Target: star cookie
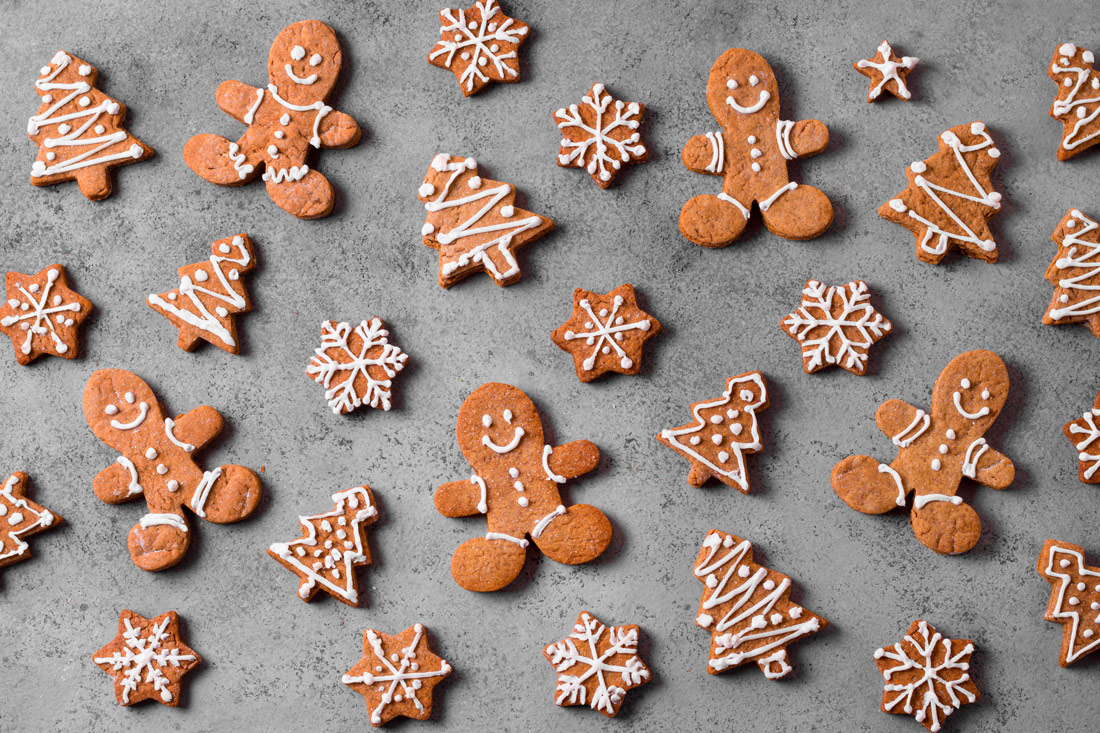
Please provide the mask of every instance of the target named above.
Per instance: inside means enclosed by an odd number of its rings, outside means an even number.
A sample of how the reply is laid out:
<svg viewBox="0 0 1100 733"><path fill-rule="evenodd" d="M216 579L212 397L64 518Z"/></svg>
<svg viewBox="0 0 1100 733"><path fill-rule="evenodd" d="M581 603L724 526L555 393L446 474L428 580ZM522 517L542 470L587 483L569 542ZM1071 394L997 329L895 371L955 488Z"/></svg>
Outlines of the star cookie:
<svg viewBox="0 0 1100 733"><path fill-rule="evenodd" d="M72 360L78 355L78 330L92 311L92 303L70 288L62 265L54 264L33 275L11 271L6 274L6 300L0 307L0 331L11 338L19 364L26 365L46 353Z"/></svg>
<svg viewBox="0 0 1100 733"><path fill-rule="evenodd" d="M640 142L640 135L637 131L644 116L645 106L637 102L624 103L607 93L602 83L596 83L582 100L582 105L574 104L557 110L553 116L563 136L558 156L558 165L562 167L574 167L586 169L596 183L603 189L610 187L624 164L639 164L648 161L648 150Z"/></svg>
<svg viewBox="0 0 1100 733"><path fill-rule="evenodd" d="M896 56L889 42L884 40L878 48L875 56L855 62L852 67L861 74L869 78L871 84L868 94L868 103L876 101L884 90L905 101L912 97L906 83L906 78L919 62L919 58L906 56L902 57Z"/></svg>
<svg viewBox="0 0 1100 733"><path fill-rule="evenodd" d="M572 354L578 378L583 382L589 382L610 371L625 374L637 374L640 368L642 349L646 341L658 334L662 328L659 321L638 307L632 284L624 284L606 294L601 294L577 288L574 293L574 309L570 319L553 332L552 339L559 348Z"/></svg>
<svg viewBox="0 0 1100 733"><path fill-rule="evenodd" d="M398 715L420 720L430 719L433 705L433 693L435 686L451 673L452 668L447 662L430 651L425 628L418 623L395 636L367 629L363 633L363 657L342 678L342 682L363 696L370 711L370 723L379 727Z"/></svg>
<svg viewBox="0 0 1100 733"><path fill-rule="evenodd" d="M491 81L506 83L516 82L519 78L519 64L517 50L528 38L529 26L504 14L496 0L478 0L473 7L464 10L447 8L440 11L440 39L428 54L428 62L435 66L453 71L464 95L468 97L480 91Z"/></svg>
<svg viewBox="0 0 1100 733"><path fill-rule="evenodd" d="M25 497L25 492L30 480L25 472L14 472L0 487L0 568L13 564L31 557L30 547L24 538L58 525L62 518Z"/></svg>
<svg viewBox="0 0 1100 733"><path fill-rule="evenodd" d="M149 619L129 610L123 610L120 615L117 636L93 655L93 662L114 679L115 692L119 705L132 705L147 699L154 699L172 708L179 704L182 677L201 663L201 657L180 640L179 617L174 610Z"/></svg>
<svg viewBox="0 0 1100 733"><path fill-rule="evenodd" d="M1096 423L1100 415L1100 394L1099 392L1092 408L1084 412L1082 416L1064 425L1063 432L1073 445L1077 452L1078 462L1078 473L1080 481L1091 484L1100 483L1100 445L1097 441L1100 436L1100 426Z"/></svg>
<svg viewBox="0 0 1100 733"><path fill-rule="evenodd" d="M857 375L863 375L866 369L869 348L891 331L892 324L871 305L868 286L861 279L842 286L826 286L817 280L808 280L802 292L802 300L798 309L784 318L780 326L801 345L804 370L808 374L835 365Z"/></svg>

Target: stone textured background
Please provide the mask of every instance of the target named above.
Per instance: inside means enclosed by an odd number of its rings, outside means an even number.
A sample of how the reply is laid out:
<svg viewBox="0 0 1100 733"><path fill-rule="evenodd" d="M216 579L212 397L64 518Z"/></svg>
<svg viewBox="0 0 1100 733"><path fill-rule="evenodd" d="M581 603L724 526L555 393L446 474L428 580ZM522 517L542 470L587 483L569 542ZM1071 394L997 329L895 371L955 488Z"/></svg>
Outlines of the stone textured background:
<svg viewBox="0 0 1100 733"><path fill-rule="evenodd" d="M977 640L973 669L984 697L952 717L950 728L971 731L1092 729L1099 714L1096 658L1064 671L1057 666L1061 628L1041 619L1050 588L1033 569L1044 538L1080 542L1100 562L1096 489L1077 481L1075 454L1059 430L1096 396L1098 341L1083 328L1039 325L1052 289L1042 275L1055 250L1048 235L1071 205L1100 216L1100 152L1056 163L1060 124L1046 116L1055 91L1044 70L1056 45L1069 39L1100 52L1100 25L1089 3L941 3L607 2L506 0L506 10L532 25L520 82L463 99L452 74L424 61L437 36L439 2L88 3L2 1L0 141L0 268L33 272L58 260L96 308L78 361L47 358L28 368L0 357L0 471L28 470L36 499L69 521L32 542L35 559L4 571L0 585L0 728L11 730L366 729L367 709L339 678L359 657L364 626L395 632L422 620L457 671L440 692L433 730L645 729L915 731L915 721L879 712L881 681L870 655L922 616L950 635ZM557 441L591 438L606 456L599 472L568 484L567 499L600 505L613 520L617 537L604 558L588 566L563 567L532 554L521 579L508 592L474 596L449 577L450 552L485 524L441 517L431 505L434 486L469 474L453 437L456 411L469 391L491 379L518 385L539 404ZM981 543L964 557L939 557L915 542L903 511L876 518L853 513L829 489L832 463L850 453L894 454L871 419L878 402L893 395L926 406L936 374L957 353L980 346L997 350L1009 365L1013 392L990 442L1017 462L1017 481L1002 493L968 484L963 491L985 522ZM80 409L83 383L99 366L131 369L149 381L172 412L210 403L225 414L230 429L200 461L264 467L265 503L253 518L233 527L194 522L196 541L182 566L156 575L137 570L126 555L125 535L144 507L101 505L91 491L93 476L116 457L88 431ZM706 76L717 55L735 45L768 57L781 81L783 117L824 119L833 135L828 152L792 167L794 177L826 190L838 212L830 232L814 242L785 242L754 222L740 242L724 250L704 250L680 238L675 221L683 201L720 183L684 170L678 154L688 136L717 128L703 98ZM225 190L200 180L183 165L182 145L198 131L237 136L245 129L216 108L213 91L225 78L265 85L267 48L281 27L314 16L338 30L347 64L333 105L358 119L366 135L354 150L323 152L309 162L330 177L340 194L335 214L318 222L297 221L271 204L261 184ZM701 588L690 568L705 531L714 526L751 539L765 563L794 577L797 599L832 622L827 631L792 647L797 670L785 681L769 682L752 666L716 678L705 673L709 636L693 623ZM502 290L481 275L445 292L436 285L437 255L419 243L423 210L414 193L433 154L441 151L477 157L486 175L518 185L527 208L555 218L559 229L522 253L523 280ZM24 136L36 71L62 47L99 67L102 90L130 106L130 129L158 151L154 160L119 170L111 199L88 203L72 183L39 190L26 183L36 149ZM954 256L937 268L916 261L911 234L876 217L876 208L904 186L904 167L934 152L940 131L979 119L986 121L1003 155L994 180L1006 203L993 225L1003 261L992 266ZM333 491L365 482L373 486L383 517L368 533L377 563L359 574L367 603L355 610L325 597L306 606L295 596L296 579L263 553L269 542L296 537L298 514L324 510ZM241 231L254 236L261 265L249 280L256 311L242 319L243 356L177 350L174 329L142 300L176 284L175 267L208 256L211 240ZM686 423L690 402L720 393L726 376L754 368L767 374L773 401L762 422L764 452L749 461L753 493L686 485L687 463L652 438L661 428ZM565 635L580 608L611 622L641 624L655 682L629 695L619 720L553 705L554 672L539 650ZM803 374L797 347L778 327L808 276L835 283L866 278L897 330L873 354L871 375ZM176 608L206 664L188 678L181 708L120 708L90 655L110 638L125 606L148 616ZM360 319L381 315L415 363L397 381L395 410L334 417L305 371L324 319ZM569 314L572 288L608 289L632 281L666 329L648 348L642 374L582 385L549 334ZM597 79L622 99L644 102L651 163L627 170L613 190L601 192L583 172L558 168L552 110L578 100ZM866 104L867 80L849 68L885 38L923 61L910 78L916 101Z"/></svg>

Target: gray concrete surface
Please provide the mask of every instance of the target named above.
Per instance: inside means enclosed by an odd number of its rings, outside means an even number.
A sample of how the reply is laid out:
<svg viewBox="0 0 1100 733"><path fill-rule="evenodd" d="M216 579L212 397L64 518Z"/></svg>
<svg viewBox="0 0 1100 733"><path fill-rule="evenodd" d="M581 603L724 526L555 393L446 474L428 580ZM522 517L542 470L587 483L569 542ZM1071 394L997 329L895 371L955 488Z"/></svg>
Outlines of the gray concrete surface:
<svg viewBox="0 0 1100 733"><path fill-rule="evenodd" d="M1049 586L1034 572L1035 554L1048 536L1082 543L1100 563L1096 488L1078 483L1073 452L1059 430L1096 396L1099 342L1082 327L1043 327L1039 321L1052 290L1042 275L1055 250L1048 235L1070 205L1100 216L1100 152L1060 165L1054 157L1061 126L1046 115L1055 89L1044 69L1056 44L1070 39L1100 52L1100 26L1088 3L906 3L640 2L506 2L536 30L523 51L523 81L464 100L451 74L424 62L438 34L438 3L74 3L3 2L0 141L0 269L31 271L62 260L78 289L98 306L78 362L46 359L28 369L0 348L0 471L28 470L38 500L67 518L64 528L36 537L33 560L5 570L0 581L0 728L7 730L253 730L366 729L367 708L339 679L358 658L364 626L395 632L422 620L457 671L439 694L436 721L401 730L920 730L912 719L880 713L881 681L870 655L921 616L951 635L974 638L982 700L952 716L950 730L1090 730L1100 714L1097 659L1065 671L1057 666L1061 628L1042 619ZM534 556L514 589L492 595L467 594L448 575L450 552L485 525L438 516L430 500L436 484L468 475L453 434L456 410L472 388L492 379L516 384L538 401L558 442L591 438L606 455L599 473L569 484L568 497L603 507L615 523L616 540L602 561L571 569ZM991 442L1017 462L1017 481L1003 494L972 485L962 490L986 523L979 547L964 557L938 557L913 540L905 513L865 517L845 507L829 489L829 468L849 452L893 455L871 419L878 402L893 395L925 405L935 376L952 356L977 346L996 349L1010 366L1013 392ZM116 457L88 431L80 409L83 383L97 367L126 367L148 379L171 411L213 404L231 426L203 462L265 466L263 510L239 526L201 525L184 565L154 576L132 566L125 535L144 507L101 505L91 491L93 476ZM785 242L754 224L739 244L714 252L682 240L675 221L682 202L718 183L683 169L678 154L688 136L717 128L703 99L706 75L716 56L731 46L751 47L770 59L780 78L785 118L822 118L834 140L826 154L794 166L797 177L829 192L838 214L828 234L812 242ZM356 116L367 134L355 150L324 152L313 161L339 189L338 211L320 222L298 222L271 205L261 184L227 191L201 181L182 162L182 144L197 131L237 136L244 129L216 108L213 90L225 78L263 84L269 43L284 25L310 16L326 20L340 33L347 66L335 107ZM701 588L690 566L706 530L715 526L751 539L768 565L794 576L800 601L831 621L828 631L792 647L797 671L784 682L769 682L753 667L712 678L704 672L709 637L693 623ZM418 242L423 212L414 192L433 154L475 155L488 175L517 184L529 208L555 218L559 230L524 251L520 284L500 290L482 275L445 292L436 285L436 254ZM978 119L986 121L1003 153L995 180L1007 203L993 225L1004 259L994 266L955 257L937 268L916 261L911 234L878 218L875 209L902 187L904 165L929 155L941 130ZM86 202L73 183L39 190L26 183L35 149L22 132L35 107L34 73L61 47L99 67L104 90L131 107L130 129L158 151L154 160L118 171L115 194L103 203ZM172 327L141 301L175 284L175 267L205 257L211 240L243 230L253 234L262 264L250 281L256 309L242 320L244 355L178 351ZM356 610L327 599L303 605L293 576L263 554L268 543L296 536L296 515L325 509L330 492L364 482L374 487L383 518L369 533L377 563L359 575L368 602ZM717 394L728 374L760 368L770 380L773 405L763 418L764 453L750 460L753 494L686 485L687 464L652 439L658 429L685 422L690 401ZM803 373L796 345L777 328L807 277L869 280L897 331L877 348L869 377ZM609 621L641 624L655 682L629 695L619 720L551 705L555 677L539 648L564 636L580 608ZM112 637L121 607L149 615L176 608L205 664L187 680L182 707L120 708L90 654ZM639 375L581 384L549 334L569 313L572 288L608 289L632 281L665 327ZM357 319L382 315L416 364L399 377L395 410L334 417L304 370L325 319ZM577 100L598 79L622 98L646 102L650 164L630 169L605 193L581 172L557 168L553 109ZM916 102L866 104L867 82L849 64L872 53L883 36L923 61L911 78Z"/></svg>

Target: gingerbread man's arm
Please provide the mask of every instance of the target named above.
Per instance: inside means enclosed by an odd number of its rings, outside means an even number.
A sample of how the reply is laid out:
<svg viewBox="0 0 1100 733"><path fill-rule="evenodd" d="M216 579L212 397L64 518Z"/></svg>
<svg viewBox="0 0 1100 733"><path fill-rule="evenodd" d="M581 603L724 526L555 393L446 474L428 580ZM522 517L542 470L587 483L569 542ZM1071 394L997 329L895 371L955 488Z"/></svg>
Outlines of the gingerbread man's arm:
<svg viewBox="0 0 1100 733"><path fill-rule="evenodd" d="M881 404L875 414L875 423L883 433L892 440L900 440L913 439L927 428L929 418L925 412L899 399L889 399Z"/></svg>
<svg viewBox="0 0 1100 733"><path fill-rule="evenodd" d="M225 112L235 119L244 124L251 124L251 120L244 119L250 110L254 107L262 95L262 90L238 81L228 80L219 85L216 94L217 105Z"/></svg>
<svg viewBox="0 0 1100 733"><path fill-rule="evenodd" d="M177 417L171 424L166 423L166 429L178 442L194 446L193 450L199 450L220 434L224 425L224 421L221 415L216 409L205 405L193 409L186 413Z"/></svg>
<svg viewBox="0 0 1100 733"><path fill-rule="evenodd" d="M804 120L795 122L783 121L778 122L776 129L776 135L778 144L785 157L792 158L798 158L809 157L820 153L828 146L829 138L829 133L825 124L818 120Z"/></svg>
<svg viewBox="0 0 1100 733"><path fill-rule="evenodd" d="M964 474L981 484L994 489L1001 490L1009 486L1014 478L1014 464L1007 456L987 446L982 439L980 446L976 446L971 452L971 464L964 464Z"/></svg>
<svg viewBox="0 0 1100 733"><path fill-rule="evenodd" d="M109 504L121 504L143 494L142 487L137 482L136 471L132 473L133 465L128 459L123 457L98 473L93 480L93 490L97 497L102 501Z"/></svg>
<svg viewBox="0 0 1100 733"><path fill-rule="evenodd" d="M554 448L548 453L544 451L545 465L555 474L566 479L578 477L593 470L598 466L600 459L600 453L598 447L590 441L584 440L578 440Z"/></svg>
<svg viewBox="0 0 1100 733"><path fill-rule="evenodd" d="M725 146L722 132L692 136L685 145L682 154L682 160L685 166L690 170L697 173L705 173L720 175L724 172Z"/></svg>
<svg viewBox="0 0 1100 733"><path fill-rule="evenodd" d="M360 141L361 131L356 121L349 115L336 111L331 111L323 117L319 127L319 135L322 147L331 148L346 148L354 146Z"/></svg>
<svg viewBox="0 0 1100 733"><path fill-rule="evenodd" d="M435 506L440 513L448 517L462 517L475 515L487 511L483 480L475 476L468 480L447 482L437 488L434 499Z"/></svg>

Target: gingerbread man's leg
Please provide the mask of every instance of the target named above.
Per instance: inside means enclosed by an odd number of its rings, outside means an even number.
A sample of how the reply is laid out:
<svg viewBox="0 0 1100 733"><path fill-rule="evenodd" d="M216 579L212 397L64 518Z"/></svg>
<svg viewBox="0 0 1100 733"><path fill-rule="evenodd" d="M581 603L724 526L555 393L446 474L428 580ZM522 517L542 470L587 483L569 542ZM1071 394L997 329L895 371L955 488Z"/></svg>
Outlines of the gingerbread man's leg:
<svg viewBox="0 0 1100 733"><path fill-rule="evenodd" d="M225 465L204 473L199 485L193 491L188 505L199 517L215 523L224 524L240 521L250 515L258 505L262 491L258 476L250 469L237 465Z"/></svg>
<svg viewBox="0 0 1100 733"><path fill-rule="evenodd" d="M792 240L806 240L818 237L827 230L833 219L833 208L826 194L812 185L790 183L758 203L767 229L778 236Z"/></svg>
<svg viewBox="0 0 1100 733"><path fill-rule="evenodd" d="M531 531L531 537L539 548L547 557L564 564L581 564L591 561L603 553L610 543L612 535L611 523L602 511L592 505L578 504L566 508L560 505L555 511L542 518Z"/></svg>
<svg viewBox="0 0 1100 733"><path fill-rule="evenodd" d="M478 592L489 592L499 590L511 583L521 573L526 557L527 540L520 536L490 531L485 537L478 537L463 542L455 551L452 557L451 569L452 575L458 584L467 590Z"/></svg>
<svg viewBox="0 0 1100 733"><path fill-rule="evenodd" d="M248 135L237 142L232 142L219 135L204 133L192 137L185 145L184 155L186 164L198 175L209 182L224 186L238 186L249 182L257 176L260 160L251 153L252 147L246 143Z"/></svg>
<svg viewBox="0 0 1100 733"><path fill-rule="evenodd" d="M679 228L685 238L701 246L714 248L727 246L738 238L745 229L750 209L731 196L724 193L717 195L698 195L689 200L683 207L679 218Z"/></svg>
<svg viewBox="0 0 1100 733"><path fill-rule="evenodd" d="M976 545L980 537L981 523L977 513L958 496L947 496L938 494L916 495L911 516L911 525L915 536L923 544L938 553L951 555L965 553Z"/></svg>
<svg viewBox="0 0 1100 733"><path fill-rule="evenodd" d="M143 517L131 529L128 536L128 548L133 561L139 568L149 571L157 571L166 569L178 563L185 555L190 543L191 532L186 520L173 506L154 506L150 503L150 512Z"/></svg>
<svg viewBox="0 0 1100 733"><path fill-rule="evenodd" d="M298 174L290 167L283 169L269 168L266 177L267 190L272 201L281 208L299 218L312 219L323 217L331 212L334 202L334 191L328 180L318 171L310 169L301 178L295 178Z"/></svg>
<svg viewBox="0 0 1100 733"><path fill-rule="evenodd" d="M834 490L841 499L852 508L865 514L882 514L905 504L905 498L910 488L904 486L901 476L894 468L865 455L855 455L843 459L834 466L831 476L831 483Z"/></svg>

